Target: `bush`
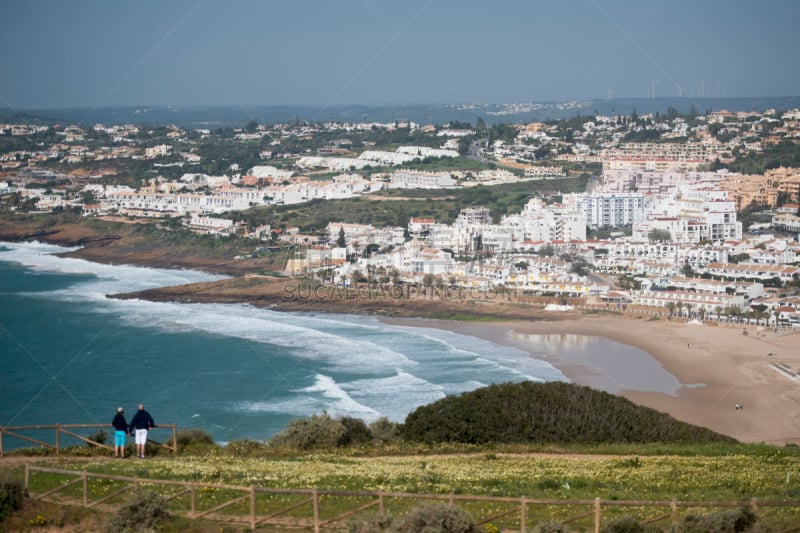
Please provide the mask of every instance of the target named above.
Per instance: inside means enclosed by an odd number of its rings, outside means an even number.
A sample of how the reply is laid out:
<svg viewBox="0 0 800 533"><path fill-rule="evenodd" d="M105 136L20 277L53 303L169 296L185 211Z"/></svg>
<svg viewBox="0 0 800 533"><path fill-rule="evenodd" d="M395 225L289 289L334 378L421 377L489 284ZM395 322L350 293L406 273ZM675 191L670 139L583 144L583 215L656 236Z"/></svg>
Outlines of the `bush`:
<svg viewBox="0 0 800 533"><path fill-rule="evenodd" d="M676 529L676 533L741 533L749 531L756 523L758 519L755 513L749 508L744 507L736 510L716 512L704 516L688 515L682 518L679 522Z"/></svg>
<svg viewBox="0 0 800 533"><path fill-rule="evenodd" d="M646 529L639 521L632 517L628 516L622 516L611 521L601 528L601 533L646 533Z"/></svg>
<svg viewBox="0 0 800 533"><path fill-rule="evenodd" d="M229 441L224 450L225 454L237 457L242 457L261 456L265 454L270 447L265 443L260 441L254 441L245 439L240 441Z"/></svg>
<svg viewBox="0 0 800 533"><path fill-rule="evenodd" d="M337 442L337 446L346 446L356 444L361 444L369 442L373 439L370 431L364 421L360 419L351 417L342 417L340 421L344 429L344 432Z"/></svg>
<svg viewBox="0 0 800 533"><path fill-rule="evenodd" d="M117 512L106 525L106 533L117 533L121 531L136 533L155 530L161 522L169 518L166 502L162 496L148 491L140 491L130 498Z"/></svg>
<svg viewBox="0 0 800 533"><path fill-rule="evenodd" d="M569 533L569 529L561 523L549 521L537 525L533 530L533 533Z"/></svg>
<svg viewBox="0 0 800 533"><path fill-rule="evenodd" d="M541 442L551 443L706 442L735 442L730 438L707 429L681 422L668 415L649 408L639 406L626 399L587 387L558 382L543 383L523 382L494 385L446 398L418 408L408 415L400 431L406 440L428 443L455 442L471 444Z"/></svg>
<svg viewBox="0 0 800 533"><path fill-rule="evenodd" d="M212 436L201 429L191 429L187 430L180 430L177 434L177 443L179 447L185 447L196 443L205 444L213 444L214 442Z"/></svg>
<svg viewBox="0 0 800 533"><path fill-rule="evenodd" d="M105 445L107 440L107 435L108 437L106 430L100 429L97 433L89 437L89 440L99 444ZM94 447L93 445L87 443L87 446Z"/></svg>
<svg viewBox="0 0 800 533"><path fill-rule="evenodd" d="M24 494L21 482L7 479L0 479L0 522L20 508L22 503Z"/></svg>
<svg viewBox="0 0 800 533"><path fill-rule="evenodd" d="M176 436L176 442L179 452L192 452L205 451L214 446L214 442L212 436L201 429L190 429L188 430L180 430Z"/></svg>
<svg viewBox="0 0 800 533"><path fill-rule="evenodd" d="M331 418L326 412L321 415L314 415L308 419L295 419L289 422L288 426L280 433L274 436L269 442L274 446L284 446L301 450L308 450L316 448L332 448L336 446L345 434L346 430L342 422Z"/></svg>
<svg viewBox="0 0 800 533"><path fill-rule="evenodd" d="M394 521L392 516L387 514L373 514L360 518L352 519L347 523L348 530L347 528L348 533L376 533L386 531L391 531L391 527Z"/></svg>
<svg viewBox="0 0 800 533"><path fill-rule="evenodd" d="M397 533L475 533L479 531L470 515L460 508L452 505L430 504L423 504L413 509L405 516L396 529Z"/></svg>
<svg viewBox="0 0 800 533"><path fill-rule="evenodd" d="M392 422L386 417L381 417L370 424L369 427L373 440L385 443L396 442L399 438L399 427L397 423Z"/></svg>

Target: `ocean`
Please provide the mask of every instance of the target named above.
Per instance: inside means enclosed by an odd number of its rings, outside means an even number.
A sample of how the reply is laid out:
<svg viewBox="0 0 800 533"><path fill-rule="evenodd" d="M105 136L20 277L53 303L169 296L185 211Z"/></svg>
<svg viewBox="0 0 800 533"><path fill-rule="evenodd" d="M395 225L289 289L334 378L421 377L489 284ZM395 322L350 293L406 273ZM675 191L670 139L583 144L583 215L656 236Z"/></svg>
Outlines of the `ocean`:
<svg viewBox="0 0 800 533"><path fill-rule="evenodd" d="M101 264L55 255L71 249L38 243L0 243L0 426L65 423L110 423L117 406L124 406L129 417L142 402L158 423L177 423L179 428L198 428L210 433L216 441L270 438L294 418L323 413L357 417L369 422L384 416L398 422L417 407L454 394L501 382L567 380L557 368L521 349L433 328L386 325L373 317L279 312L240 304L184 304L110 299L105 295L221 278L202 272Z"/></svg>

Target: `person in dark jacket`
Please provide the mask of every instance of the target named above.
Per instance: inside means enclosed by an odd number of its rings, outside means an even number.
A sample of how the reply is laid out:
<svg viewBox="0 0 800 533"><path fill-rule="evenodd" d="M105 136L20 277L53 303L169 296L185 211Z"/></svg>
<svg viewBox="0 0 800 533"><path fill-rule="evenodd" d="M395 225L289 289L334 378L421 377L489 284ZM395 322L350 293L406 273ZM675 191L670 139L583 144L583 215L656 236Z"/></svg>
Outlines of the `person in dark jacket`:
<svg viewBox="0 0 800 533"><path fill-rule="evenodd" d="M137 455L140 459L145 457L145 447L147 440L148 431L156 426L152 417L144 408L143 404L139 404L137 413L132 417L130 424L130 432L134 434L137 451Z"/></svg>
<svg viewBox="0 0 800 533"><path fill-rule="evenodd" d="M124 416L124 410L121 406L117 408L117 413L111 422L115 430L114 438L115 442L114 449L114 457L119 457L124 458L125 454L124 450L125 446L126 436L129 432L129 428Z"/></svg>

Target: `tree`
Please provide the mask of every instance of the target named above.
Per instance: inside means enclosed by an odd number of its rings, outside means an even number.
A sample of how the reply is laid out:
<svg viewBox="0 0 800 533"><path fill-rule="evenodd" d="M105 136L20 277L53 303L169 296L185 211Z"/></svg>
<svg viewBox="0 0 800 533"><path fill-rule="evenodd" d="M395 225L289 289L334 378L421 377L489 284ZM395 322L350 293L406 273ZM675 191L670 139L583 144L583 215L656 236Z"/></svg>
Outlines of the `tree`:
<svg viewBox="0 0 800 533"><path fill-rule="evenodd" d="M426 274L423 278L423 285L425 288L425 292L426 298L428 295L428 289L435 284L435 280L434 276L430 274Z"/></svg>
<svg viewBox="0 0 800 533"><path fill-rule="evenodd" d="M351 281L354 288L358 289L358 283L364 279L365 279L361 271L357 269L351 273Z"/></svg>
<svg viewBox="0 0 800 533"><path fill-rule="evenodd" d="M671 233L667 230L655 228L648 233L648 239L652 242L671 242Z"/></svg>
<svg viewBox="0 0 800 533"><path fill-rule="evenodd" d="M81 200L84 205L89 204L93 204L97 202L97 200L92 190L87 190L81 193Z"/></svg>
<svg viewBox="0 0 800 533"><path fill-rule="evenodd" d="M336 243L337 247L342 248L346 247L346 242L344 229L341 225L340 227Z"/></svg>

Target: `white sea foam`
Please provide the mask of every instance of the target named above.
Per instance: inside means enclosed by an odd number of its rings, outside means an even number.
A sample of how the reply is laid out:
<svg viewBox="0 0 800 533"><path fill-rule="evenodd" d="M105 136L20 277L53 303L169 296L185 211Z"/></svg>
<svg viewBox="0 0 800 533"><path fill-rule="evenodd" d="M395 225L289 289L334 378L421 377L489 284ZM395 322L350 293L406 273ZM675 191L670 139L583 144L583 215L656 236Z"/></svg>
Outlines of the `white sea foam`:
<svg viewBox="0 0 800 533"><path fill-rule="evenodd" d="M360 402L370 405L384 416L397 421L402 420L408 412L419 406L427 404L443 398L446 394L446 388L442 386L420 378L402 370L398 370L395 374L384 377L357 380L342 384L341 387Z"/></svg>
<svg viewBox="0 0 800 533"><path fill-rule="evenodd" d="M78 280L62 290L31 294L35 297L82 303L81 310L107 314L122 325L159 330L166 333L195 332L220 338L238 339L282 348L280 357L293 357L314 373L314 384L293 390L290 386L272 394L256 389L239 396L253 400L239 401L226 409L235 412L287 416L307 416L325 411L333 415L348 415L370 420L383 416L400 422L413 408L441 399L446 395L464 392L490 384L510 381L563 379L562 375L546 362L534 359L525 351L442 330L388 325L369 317L283 313L241 304L190 304L110 299L105 295L220 278L203 272L167 270L119 265L102 265L78 259L53 256L68 249L39 243L7 244L6 251L0 251L0 261L14 261L41 271L88 274L92 279ZM233 352L226 355L225 363L233 374L237 371L236 358L244 355ZM271 357L273 352L265 348L262 357ZM225 405L225 398L219 398L217 405Z"/></svg>
<svg viewBox="0 0 800 533"><path fill-rule="evenodd" d="M234 410L249 412L261 412L289 414L293 416L308 416L325 411L332 416L351 416L367 420L374 420L380 416L378 411L356 400L340 387L332 377L321 374L316 374L314 383L310 386L294 390L297 395L290 398L265 401L245 402L235 406Z"/></svg>
<svg viewBox="0 0 800 533"><path fill-rule="evenodd" d="M99 293L103 299L108 294L116 292L128 292L166 286L220 279L226 277L193 270L178 270L95 263L78 258L56 256L56 254L77 250L77 247L64 247L35 242L31 243L1 243L7 251L0 251L0 260L17 262L34 270L72 274L86 274L96 277L90 281L77 283L71 288L60 291L54 291L54 294L68 296L72 294L81 295L84 300L90 298Z"/></svg>

